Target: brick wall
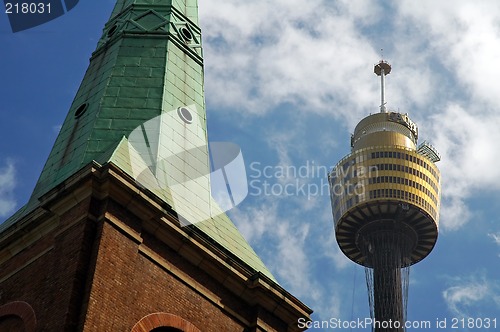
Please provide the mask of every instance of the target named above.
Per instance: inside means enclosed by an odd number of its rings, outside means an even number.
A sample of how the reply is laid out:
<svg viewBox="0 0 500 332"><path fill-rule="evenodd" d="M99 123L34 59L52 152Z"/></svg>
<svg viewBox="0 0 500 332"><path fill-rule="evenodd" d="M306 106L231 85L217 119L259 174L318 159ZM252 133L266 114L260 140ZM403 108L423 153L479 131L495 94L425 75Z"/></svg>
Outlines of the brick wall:
<svg viewBox="0 0 500 332"><path fill-rule="evenodd" d="M82 244L91 240L93 224L85 219L71 225L73 220L78 220L85 216L89 205L89 201L85 201L76 206L60 218L54 218L44 221L45 225L54 224L56 228L25 248L0 266L0 288L1 292L0 305L15 301L24 301L31 305L35 312L38 323L37 331L62 331L75 326L78 318L76 314L81 305L81 296L84 291L82 284L87 274L87 247ZM37 233L37 227L30 231Z"/></svg>
<svg viewBox="0 0 500 332"><path fill-rule="evenodd" d="M219 332L288 331L287 323L258 304L272 289L253 290L254 284L240 275L245 272L234 269L218 256L216 249L194 244L187 235L168 227L160 212L144 205L138 216L112 199L124 194L106 195L98 190L96 195L76 199L66 192L55 196L54 201L45 208L46 213L17 230L14 236L0 234L0 307L15 301L24 301L33 309L37 327L32 331L96 331L100 332L130 331L142 318L155 313L166 313L190 326L188 331ZM18 316L0 316L0 331L11 331L19 322ZM96 189L92 185L85 187L76 187L74 192L85 193L85 188ZM282 298L270 296L277 304ZM147 323L151 325L155 318L154 314ZM131 201L124 195L120 201Z"/></svg>
<svg viewBox="0 0 500 332"><path fill-rule="evenodd" d="M144 243L140 244L130 239L111 224L103 222L93 282L85 324L85 331L129 331L142 317L154 312L166 312L182 317L207 332L230 332L243 331L244 327L233 318L185 283L139 252L139 246L146 246L171 264L182 270L198 283L216 294L220 301L250 319L253 311L240 300L203 271L189 263L173 250L155 238L153 234L142 234ZM119 219L133 227L137 224L137 220L120 212L120 208L109 203L108 209L119 215Z"/></svg>

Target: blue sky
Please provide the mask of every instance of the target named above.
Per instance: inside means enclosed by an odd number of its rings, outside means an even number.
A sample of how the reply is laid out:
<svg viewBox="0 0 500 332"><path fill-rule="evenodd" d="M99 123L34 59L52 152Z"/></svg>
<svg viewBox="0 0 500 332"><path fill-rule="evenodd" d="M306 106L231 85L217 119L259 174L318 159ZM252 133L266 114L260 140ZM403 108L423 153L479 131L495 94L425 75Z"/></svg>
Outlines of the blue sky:
<svg viewBox="0 0 500 332"><path fill-rule="evenodd" d="M500 140L500 5L498 1L376 1L208 0L200 2L200 20L204 35L205 85L210 141L232 141L240 146L246 163L248 180L254 181L248 198L229 214L283 286L315 310L314 320L335 318L350 320L369 316L363 269L348 260L341 254L335 241L328 191L315 193L327 180L321 175L311 173L314 167L329 168L348 153L350 133L361 118L379 110L379 81L373 73L373 64L379 61L381 48L394 69L387 79L387 97L389 109L407 112L419 126L421 138L429 140L442 155L442 203L439 239L435 249L426 260L412 267L408 319L430 321L466 317L500 319L500 220L496 206L500 197L500 170L497 144ZM114 2L106 1L82 1L66 15L36 28L12 34L5 14L0 14L0 200L0 222L27 201L83 76ZM272 171L295 168L309 169L310 174L257 176L265 168ZM265 181L276 190L267 195L263 193ZM286 184L290 195L277 194Z"/></svg>

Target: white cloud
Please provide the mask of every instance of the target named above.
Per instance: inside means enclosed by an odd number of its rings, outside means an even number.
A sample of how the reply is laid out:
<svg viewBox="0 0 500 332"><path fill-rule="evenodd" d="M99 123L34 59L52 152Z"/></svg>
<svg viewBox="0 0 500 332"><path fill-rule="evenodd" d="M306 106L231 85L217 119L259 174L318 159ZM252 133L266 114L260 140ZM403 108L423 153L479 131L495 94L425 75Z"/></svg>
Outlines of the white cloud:
<svg viewBox="0 0 500 332"><path fill-rule="evenodd" d="M375 76L371 72L372 63L379 57L370 46L369 40L360 33L359 27L373 21L379 9L374 2L366 1L356 4L348 1L332 2L316 0L305 3L301 1L242 1L210 0L200 11L202 24L205 34L205 56L207 64L207 95L210 102L216 105L231 108L238 107L252 114L261 114L271 111L274 106L286 103L297 105L296 112L325 113L346 119L353 124L358 115L372 106L376 109L377 97ZM335 105L334 100L341 103Z"/></svg>
<svg viewBox="0 0 500 332"><path fill-rule="evenodd" d="M498 301L500 297L500 288L498 282L494 280L488 280L485 276L479 277L475 275L465 278L455 277L453 283L455 284L442 292L443 297L450 311L457 317L473 317L474 315L479 309L481 305L494 309L495 306L500 308L500 302Z"/></svg>
<svg viewBox="0 0 500 332"><path fill-rule="evenodd" d="M500 8L500 2L493 0L474 3L464 0L449 2L443 1L439 2L428 0L416 2L407 0L399 2L399 8L402 15L402 20L412 20L408 24L414 24L426 38L421 38L428 42L431 49L437 55L444 66L459 80L465 91L473 97L489 102L494 106L498 105L497 95L499 91L496 83L500 73L500 68L495 65L500 56L500 31L499 27L500 19L498 15Z"/></svg>
<svg viewBox="0 0 500 332"><path fill-rule="evenodd" d="M473 305L478 302L483 300L487 294L488 290L488 286L483 283L472 283L459 286L454 286L447 289L443 292L443 296L450 310L459 317L467 317L468 315L466 311L466 308Z"/></svg>
<svg viewBox="0 0 500 332"><path fill-rule="evenodd" d="M265 200L261 200L258 206L251 208L239 209L234 209L230 213L238 228L249 242L253 243L254 247L259 248L258 243L266 243L266 248L267 252L260 251L263 261L275 267L273 270L278 280L287 284L290 288L294 290L294 294L307 295L314 290L310 283L308 283L310 269L307 258L305 241L308 236L309 228L309 224L298 225L295 220L286 218L279 213L279 204L278 200L271 197Z"/></svg>
<svg viewBox="0 0 500 332"><path fill-rule="evenodd" d="M493 152L497 150L496 142L500 141L500 115L476 114L457 104L451 104L446 107L442 113L431 116L428 125L434 133L433 143L438 147L443 159L439 164L442 174L443 196L443 202L441 214L444 227L450 229L456 229L465 224L473 214L466 204L466 200L476 192L495 191L500 189L497 179L500 178L500 168L494 166L500 162L500 156Z"/></svg>
<svg viewBox="0 0 500 332"><path fill-rule="evenodd" d="M487 235L492 238L497 245L500 245L500 232L498 233L491 233Z"/></svg>
<svg viewBox="0 0 500 332"><path fill-rule="evenodd" d="M319 291L313 287L304 287L310 279L310 272L303 273L306 271L311 271L308 256L305 250L305 241L308 236L310 224L305 222L301 225L293 225L282 222L273 226L277 229L277 236L280 240L279 241L277 254L275 257L276 260L273 265L277 267L278 276L287 280L288 284L301 296L307 295L310 291Z"/></svg>
<svg viewBox="0 0 500 332"><path fill-rule="evenodd" d="M246 208L247 209L235 208L230 211L231 216L237 225L238 229L249 242L254 242L260 240L269 228L270 230L276 222L277 217L277 204L273 203L269 204L263 204L257 208L252 209Z"/></svg>
<svg viewBox="0 0 500 332"><path fill-rule="evenodd" d="M15 173L15 169L14 165L12 161L8 160L6 166L0 167L0 217L4 217L12 213L16 206L16 202L14 196L14 191L16 184Z"/></svg>
<svg viewBox="0 0 500 332"><path fill-rule="evenodd" d="M469 208L466 204L462 195L457 196L452 193L450 195L444 194L442 199L440 213L440 224L444 225L445 229L452 230L456 230L460 228L464 225L469 221L471 217L471 213Z"/></svg>
<svg viewBox="0 0 500 332"><path fill-rule="evenodd" d="M488 236L493 239L493 240L496 244L500 246L500 232L496 233L489 233ZM498 298L500 301L500 294ZM500 253L498 256L500 257Z"/></svg>
<svg viewBox="0 0 500 332"><path fill-rule="evenodd" d="M333 260L335 267L340 270L352 266L354 263L347 258L336 243L334 239L334 236L332 234L331 241L327 242L331 245L324 245L325 249L325 255Z"/></svg>

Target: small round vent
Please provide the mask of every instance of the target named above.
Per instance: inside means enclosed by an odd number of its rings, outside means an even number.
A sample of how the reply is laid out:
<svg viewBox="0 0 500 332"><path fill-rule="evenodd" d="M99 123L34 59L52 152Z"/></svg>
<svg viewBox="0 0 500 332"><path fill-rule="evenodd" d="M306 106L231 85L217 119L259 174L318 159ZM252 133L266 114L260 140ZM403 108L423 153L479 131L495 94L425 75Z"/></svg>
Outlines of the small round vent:
<svg viewBox="0 0 500 332"><path fill-rule="evenodd" d="M177 112L179 116L185 123L190 124L193 122L193 116L191 112L188 108L184 107L179 107L181 108L178 108Z"/></svg>
<svg viewBox="0 0 500 332"><path fill-rule="evenodd" d="M74 114L75 118L79 119L78 118L80 117L87 111L88 107L88 103L83 103L85 104L80 105L77 109Z"/></svg>
<svg viewBox="0 0 500 332"><path fill-rule="evenodd" d="M194 38L193 35L190 30L186 27L181 27L179 30L179 32L181 36L186 42L190 42L193 41Z"/></svg>

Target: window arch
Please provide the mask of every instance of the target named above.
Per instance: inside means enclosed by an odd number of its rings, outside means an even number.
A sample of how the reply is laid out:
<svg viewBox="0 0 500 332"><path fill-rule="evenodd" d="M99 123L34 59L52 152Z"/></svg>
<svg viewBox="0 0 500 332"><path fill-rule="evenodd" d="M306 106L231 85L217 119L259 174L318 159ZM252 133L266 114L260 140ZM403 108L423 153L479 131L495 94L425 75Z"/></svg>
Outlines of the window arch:
<svg viewBox="0 0 500 332"><path fill-rule="evenodd" d="M36 327L36 318L35 313L33 309L28 303L21 301L14 301L1 306L0 307L0 329L6 328L10 329L15 327L17 328L22 327L24 332L34 332Z"/></svg>
<svg viewBox="0 0 500 332"><path fill-rule="evenodd" d="M133 326L131 332L202 332L195 325L184 319L178 316L171 314L165 313L156 313L150 314L144 317Z"/></svg>

